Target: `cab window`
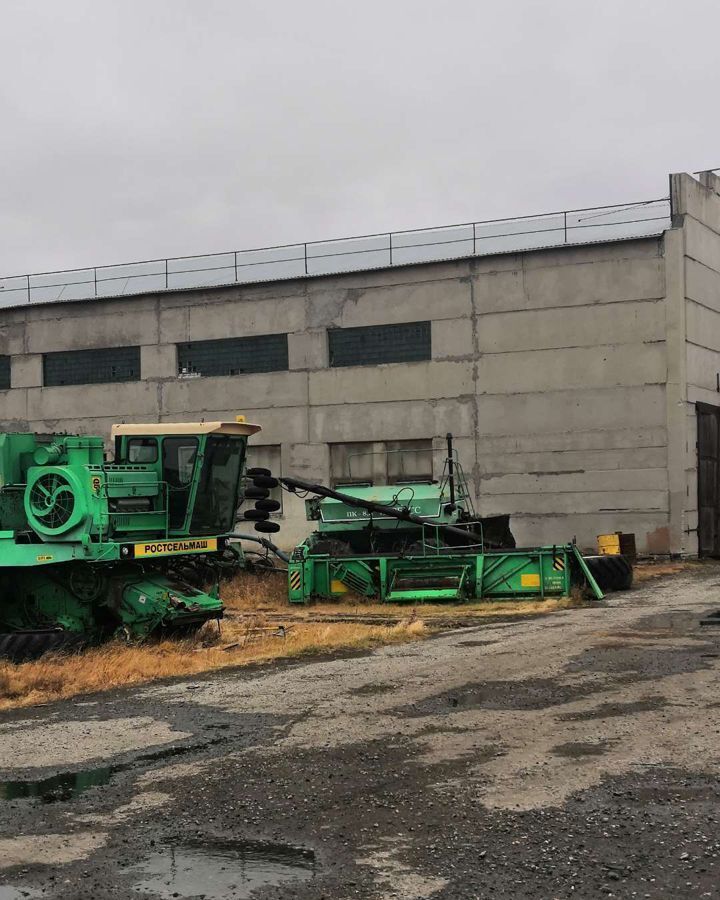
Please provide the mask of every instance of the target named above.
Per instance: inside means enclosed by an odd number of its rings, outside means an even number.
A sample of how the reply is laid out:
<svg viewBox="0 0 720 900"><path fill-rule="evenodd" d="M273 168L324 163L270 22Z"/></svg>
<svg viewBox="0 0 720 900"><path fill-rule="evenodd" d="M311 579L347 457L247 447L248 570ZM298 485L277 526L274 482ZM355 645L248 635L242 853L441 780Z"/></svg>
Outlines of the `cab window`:
<svg viewBox="0 0 720 900"><path fill-rule="evenodd" d="M152 438L131 438L127 444L127 463L149 464L157 462L158 458L158 450L157 441Z"/></svg>

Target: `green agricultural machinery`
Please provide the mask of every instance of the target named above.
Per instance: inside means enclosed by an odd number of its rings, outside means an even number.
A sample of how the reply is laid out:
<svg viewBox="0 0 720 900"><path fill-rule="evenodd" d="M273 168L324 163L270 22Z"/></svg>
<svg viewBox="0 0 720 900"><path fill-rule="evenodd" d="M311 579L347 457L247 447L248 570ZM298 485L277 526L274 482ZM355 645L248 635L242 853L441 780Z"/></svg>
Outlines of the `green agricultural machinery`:
<svg viewBox="0 0 720 900"><path fill-rule="evenodd" d="M153 634L187 634L224 613L217 589L221 573L238 562L237 552L227 547L227 536L232 532L239 503L246 493L257 498L256 530L276 531L276 523L266 521L275 501L264 499L277 483L266 470L245 470L247 440L261 428L241 421L226 423L113 425L114 460L106 461L102 437L13 433L0 434L0 655L15 659L31 658L46 651L95 642L116 635L138 640Z"/></svg>
<svg viewBox="0 0 720 900"><path fill-rule="evenodd" d="M606 590L629 588L633 571L624 557L584 557L574 543L528 548L517 547L509 525L509 516L477 517L466 480L448 434L444 469L440 482L413 480L380 487L369 483L340 485L333 489L289 476L280 479L288 491L314 495L305 501L307 518L317 529L293 551L288 566L289 602L302 603L319 599L339 599L349 592L369 600L404 603L481 601L507 599L541 599L569 596L576 587L600 601Z"/></svg>

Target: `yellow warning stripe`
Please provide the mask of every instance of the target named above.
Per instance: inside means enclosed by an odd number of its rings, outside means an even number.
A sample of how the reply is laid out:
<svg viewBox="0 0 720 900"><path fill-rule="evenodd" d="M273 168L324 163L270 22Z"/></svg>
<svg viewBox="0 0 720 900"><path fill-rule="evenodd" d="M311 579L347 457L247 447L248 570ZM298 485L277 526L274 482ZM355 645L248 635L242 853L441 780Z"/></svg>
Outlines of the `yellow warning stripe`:
<svg viewBox="0 0 720 900"><path fill-rule="evenodd" d="M301 573L297 570L290 573L289 578L290 589L296 590L300 588L301 584Z"/></svg>

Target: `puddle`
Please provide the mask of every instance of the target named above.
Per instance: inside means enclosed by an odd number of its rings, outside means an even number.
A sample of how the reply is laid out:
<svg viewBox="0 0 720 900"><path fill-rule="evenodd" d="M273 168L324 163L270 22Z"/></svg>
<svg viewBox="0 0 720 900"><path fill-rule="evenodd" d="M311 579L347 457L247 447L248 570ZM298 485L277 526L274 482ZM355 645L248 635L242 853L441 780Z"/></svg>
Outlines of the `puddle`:
<svg viewBox="0 0 720 900"><path fill-rule="evenodd" d="M141 764L154 762L201 750L223 740L219 738L198 745L186 746L175 746L136 757L134 760L108 767L93 768L74 772L62 772L49 777L31 780L14 780L0 781L0 800L34 799L46 804L69 800L91 788L107 784L115 775L134 768ZM0 893L0 900L6 899Z"/></svg>
<svg viewBox="0 0 720 900"><path fill-rule="evenodd" d="M208 900L219 900L231 897L235 900L251 897L253 892L262 887L278 885L293 881L304 881L314 877L316 869L315 854L311 851L286 845L260 842L230 842L223 844L212 844L212 850L200 845L170 848L124 870L125 874L136 873L142 877L132 888L138 893L152 893L162 898L204 897Z"/></svg>
<svg viewBox="0 0 720 900"><path fill-rule="evenodd" d="M104 767L73 773L61 773L44 779L7 781L0 783L0 799L11 800L29 798L39 799L43 803L51 803L70 799L77 794L92 787L106 784L114 773L113 768ZM1 891L0 900L5 900Z"/></svg>

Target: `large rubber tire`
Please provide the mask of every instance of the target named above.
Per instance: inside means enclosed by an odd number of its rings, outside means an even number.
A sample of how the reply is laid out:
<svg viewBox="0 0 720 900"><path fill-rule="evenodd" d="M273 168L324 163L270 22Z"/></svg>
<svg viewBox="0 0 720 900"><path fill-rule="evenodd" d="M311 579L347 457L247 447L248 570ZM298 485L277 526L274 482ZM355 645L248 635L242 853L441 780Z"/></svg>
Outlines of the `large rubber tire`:
<svg viewBox="0 0 720 900"><path fill-rule="evenodd" d="M277 479L271 476L259 475L253 477L252 481L254 486L257 487L269 489L273 489L278 487L279 483Z"/></svg>
<svg viewBox="0 0 720 900"><path fill-rule="evenodd" d="M244 498L250 500L261 500L269 497L269 490L261 487L249 486L244 491Z"/></svg>
<svg viewBox="0 0 720 900"><path fill-rule="evenodd" d="M272 499L258 499L254 505L256 510L271 512L275 512L280 510L281 506L279 501Z"/></svg>
<svg viewBox="0 0 720 900"><path fill-rule="evenodd" d="M252 478L256 476L271 476L272 474L271 470L263 467L251 467L246 470L246 475Z"/></svg>
<svg viewBox="0 0 720 900"><path fill-rule="evenodd" d="M4 658L17 663L29 661L40 657L49 652L76 652L84 647L89 641L86 634L57 630L55 631L26 631L0 634L0 657Z"/></svg>
<svg viewBox="0 0 720 900"><path fill-rule="evenodd" d="M268 519L271 513L260 509L250 509L243 512L244 519L254 521L263 521Z"/></svg>
<svg viewBox="0 0 720 900"><path fill-rule="evenodd" d="M254 528L257 532L264 533L276 533L280 531L280 526L277 522L269 521L256 521L254 524Z"/></svg>
<svg viewBox="0 0 720 900"><path fill-rule="evenodd" d="M623 555L598 555L584 557L585 562L600 588L604 592L628 590L632 586L633 574L632 566Z"/></svg>

